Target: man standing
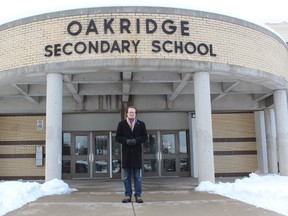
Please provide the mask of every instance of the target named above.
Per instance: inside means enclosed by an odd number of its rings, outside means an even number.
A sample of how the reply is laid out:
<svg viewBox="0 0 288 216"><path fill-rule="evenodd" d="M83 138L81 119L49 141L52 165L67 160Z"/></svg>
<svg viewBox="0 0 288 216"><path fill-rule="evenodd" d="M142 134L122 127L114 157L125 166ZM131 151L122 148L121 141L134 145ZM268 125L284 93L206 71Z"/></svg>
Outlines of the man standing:
<svg viewBox="0 0 288 216"><path fill-rule="evenodd" d="M142 145L147 139L147 134L146 127L145 123L141 121L136 118L136 107L130 106L127 110L127 118L119 123L117 128L116 137L117 141L122 144L122 166L124 169L124 177L125 197L121 202L126 203L131 202L132 193L132 189L131 178L133 172L134 180L134 190L135 201L138 203L144 203L141 197L142 189Z"/></svg>

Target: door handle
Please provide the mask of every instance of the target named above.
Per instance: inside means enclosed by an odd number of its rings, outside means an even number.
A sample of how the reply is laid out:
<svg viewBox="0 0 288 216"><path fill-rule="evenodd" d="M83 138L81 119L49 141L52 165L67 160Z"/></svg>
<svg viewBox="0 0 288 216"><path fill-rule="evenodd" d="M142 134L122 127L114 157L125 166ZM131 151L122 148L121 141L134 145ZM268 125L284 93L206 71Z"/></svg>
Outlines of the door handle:
<svg viewBox="0 0 288 216"><path fill-rule="evenodd" d="M94 154L93 153L89 153L89 154L88 158L90 163L92 163L94 160Z"/></svg>
<svg viewBox="0 0 288 216"><path fill-rule="evenodd" d="M162 152L159 152L157 156L158 161L162 160Z"/></svg>

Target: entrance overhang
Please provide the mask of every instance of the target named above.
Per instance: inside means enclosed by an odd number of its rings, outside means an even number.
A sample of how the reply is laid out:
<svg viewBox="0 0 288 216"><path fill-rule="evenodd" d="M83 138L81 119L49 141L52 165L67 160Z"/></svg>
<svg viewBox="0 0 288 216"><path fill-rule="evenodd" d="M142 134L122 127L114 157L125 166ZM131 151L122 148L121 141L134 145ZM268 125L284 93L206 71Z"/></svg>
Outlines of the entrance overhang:
<svg viewBox="0 0 288 216"><path fill-rule="evenodd" d="M260 109L267 104L271 104L270 99L274 89L287 89L287 81L283 78L264 71L233 65L209 62L204 62L184 60L142 59L100 59L93 60L71 61L32 66L1 72L1 88L5 89L2 93L3 100L12 101L19 99L23 103L30 107L32 112L39 112L39 106L43 108L41 112L45 112L45 106L44 106L46 94L46 77L48 73L59 72L63 74L64 90L63 94L64 98L64 111L65 109L65 104L75 104L76 109L84 111L82 106L89 98L96 97L120 97L115 102L116 104L120 101L126 102L123 98L136 97L161 97L169 106L172 111L177 111L172 104L180 98L193 97L194 92L193 73L198 72L205 71L210 73L211 90L212 100L212 108L226 110L222 100L229 97L232 101L234 96L238 96L253 103L253 107L247 107L243 106L243 110L249 110ZM229 106L231 110L241 110L241 107L234 107ZM188 110L194 110L193 104L189 104L193 107L183 106ZM168 108L163 106L163 110ZM14 112L20 112L15 109ZM67 112L73 111L68 109ZM216 104L223 105L222 107Z"/></svg>

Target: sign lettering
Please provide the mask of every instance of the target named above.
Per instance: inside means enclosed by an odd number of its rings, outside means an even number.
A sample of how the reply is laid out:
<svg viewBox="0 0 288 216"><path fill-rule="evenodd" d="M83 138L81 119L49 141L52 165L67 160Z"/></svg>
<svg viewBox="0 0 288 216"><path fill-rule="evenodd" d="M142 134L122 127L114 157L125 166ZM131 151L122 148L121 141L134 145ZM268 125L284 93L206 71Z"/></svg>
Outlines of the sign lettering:
<svg viewBox="0 0 288 216"><path fill-rule="evenodd" d="M138 35L146 35L151 37L155 38L151 40L151 53L172 53L187 54L191 55L196 54L204 56L217 56L213 49L213 45L208 43L203 42L197 43L191 37L191 31L188 21L182 20L177 22L171 19L166 19L161 21L149 18L143 20L137 19L120 18L116 21L114 17L109 19L97 20L91 19L85 24L75 20L68 23L66 30L67 34L74 38L80 36L95 36L95 40L71 42L49 44L44 47L45 57L54 57L67 56L75 54L79 55L86 54L120 53L138 53L140 48L141 40L132 38ZM108 37L116 34L126 36L131 34L131 40L104 40L97 37L105 35ZM172 35L179 36L184 40L158 40L155 35L160 35L163 34L168 36Z"/></svg>

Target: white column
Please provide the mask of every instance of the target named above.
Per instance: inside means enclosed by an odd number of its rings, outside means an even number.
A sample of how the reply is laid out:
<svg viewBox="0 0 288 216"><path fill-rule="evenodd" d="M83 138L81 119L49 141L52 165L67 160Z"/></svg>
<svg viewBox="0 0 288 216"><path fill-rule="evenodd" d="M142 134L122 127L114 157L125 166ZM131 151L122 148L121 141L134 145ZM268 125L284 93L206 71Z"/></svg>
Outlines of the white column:
<svg viewBox="0 0 288 216"><path fill-rule="evenodd" d="M52 73L47 75L47 88L46 111L46 159L45 176L45 180L48 181L56 178L61 180L62 168L62 109L62 74Z"/></svg>
<svg viewBox="0 0 288 216"><path fill-rule="evenodd" d="M258 168L257 172L263 174L269 173L268 172L268 168L267 151L265 126L264 111L255 111L254 114L255 123L256 139L257 159L258 164Z"/></svg>
<svg viewBox="0 0 288 216"><path fill-rule="evenodd" d="M268 172L273 174L277 174L278 172L278 161L277 150L276 133L275 114L274 109L268 108L267 107L264 111L265 119L266 139L267 147L268 167Z"/></svg>
<svg viewBox="0 0 288 216"><path fill-rule="evenodd" d="M287 101L286 90L275 90L273 95L275 108L276 124L277 143L278 147L279 159L279 163L280 175L287 176L288 176L288 120Z"/></svg>
<svg viewBox="0 0 288 216"><path fill-rule="evenodd" d="M209 181L213 183L215 182L214 159L213 144L212 125L211 106L210 87L209 72L198 72L194 74L194 81L195 103L196 125L196 136L198 151L198 158L199 170L198 168L199 176L199 183L202 181Z"/></svg>

